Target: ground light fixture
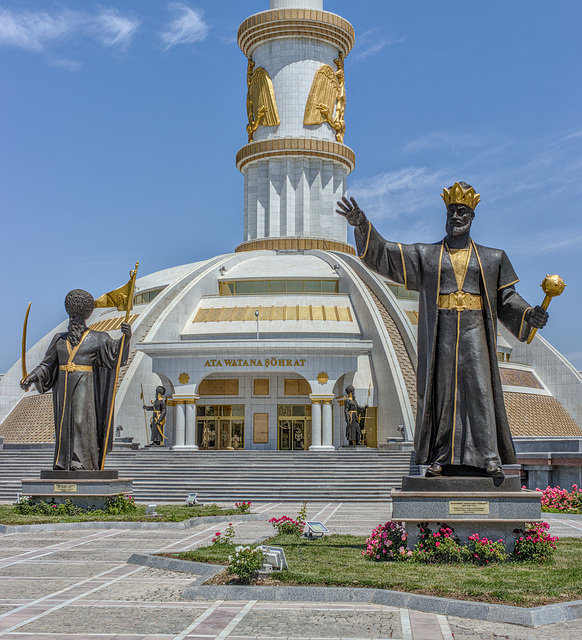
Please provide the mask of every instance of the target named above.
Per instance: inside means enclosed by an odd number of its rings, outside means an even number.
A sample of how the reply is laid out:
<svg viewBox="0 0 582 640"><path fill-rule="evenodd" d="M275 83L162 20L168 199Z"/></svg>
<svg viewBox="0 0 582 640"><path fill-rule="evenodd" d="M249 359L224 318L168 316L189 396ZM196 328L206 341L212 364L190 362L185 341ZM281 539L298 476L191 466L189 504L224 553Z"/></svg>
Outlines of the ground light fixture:
<svg viewBox="0 0 582 640"><path fill-rule="evenodd" d="M185 501L186 506L191 506L199 504L199 502L197 498L198 494L199 493L189 493Z"/></svg>
<svg viewBox="0 0 582 640"><path fill-rule="evenodd" d="M279 571L288 569L288 566L283 548L271 546L261 545L259 548L264 552L264 562L261 571L269 573L273 571Z"/></svg>
<svg viewBox="0 0 582 640"><path fill-rule="evenodd" d="M306 522L307 531L301 536L309 540L323 538L324 534L330 532L323 523L314 521Z"/></svg>
<svg viewBox="0 0 582 640"><path fill-rule="evenodd" d="M145 515L148 516L157 516L156 510L157 504L149 504L146 506L146 510Z"/></svg>

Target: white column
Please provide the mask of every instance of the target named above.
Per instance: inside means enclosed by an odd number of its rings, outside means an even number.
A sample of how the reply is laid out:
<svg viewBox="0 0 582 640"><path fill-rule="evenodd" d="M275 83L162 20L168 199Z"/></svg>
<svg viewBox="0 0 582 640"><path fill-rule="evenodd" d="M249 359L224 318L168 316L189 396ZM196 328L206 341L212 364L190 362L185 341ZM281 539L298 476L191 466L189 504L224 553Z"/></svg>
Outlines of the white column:
<svg viewBox="0 0 582 640"><path fill-rule="evenodd" d="M196 403L199 396L185 396L173 397L176 404L175 439L175 443L172 449L186 450L193 451L198 450L196 443Z"/></svg>
<svg viewBox="0 0 582 640"><path fill-rule="evenodd" d="M184 447L185 439L185 406L182 401L176 401L175 407L174 436L174 444L172 449L181 449Z"/></svg>
<svg viewBox="0 0 582 640"><path fill-rule="evenodd" d="M316 451L321 449L321 400L312 400L312 413L311 420L312 438L311 436L312 443L309 449Z"/></svg>
<svg viewBox="0 0 582 640"><path fill-rule="evenodd" d="M184 448L188 450L198 450L198 447L196 443L196 416L197 414L196 399L193 399L185 405L186 411L186 423L185 446Z"/></svg>
<svg viewBox="0 0 582 640"><path fill-rule="evenodd" d="M332 400L323 400L322 423L322 445L325 450L335 450L333 444L332 421Z"/></svg>

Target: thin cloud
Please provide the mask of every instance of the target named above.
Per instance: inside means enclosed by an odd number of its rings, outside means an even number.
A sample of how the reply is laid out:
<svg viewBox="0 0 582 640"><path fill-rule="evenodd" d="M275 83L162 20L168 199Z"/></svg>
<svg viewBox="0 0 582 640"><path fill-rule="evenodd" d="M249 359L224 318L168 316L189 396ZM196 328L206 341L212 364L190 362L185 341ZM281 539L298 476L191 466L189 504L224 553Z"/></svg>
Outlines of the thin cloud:
<svg viewBox="0 0 582 640"><path fill-rule="evenodd" d="M116 9L103 9L94 14L65 9L58 12L38 11L0 9L0 46L12 47L36 53L47 55L49 64L73 70L79 68L80 62L76 60L71 60L55 54L55 50L62 46L65 41L77 38L91 38L104 47L113 48L124 48L129 45L140 23L135 18L122 15Z"/></svg>
<svg viewBox="0 0 582 640"><path fill-rule="evenodd" d="M358 40L357 50L354 53L355 58L359 60L365 60L371 56L376 54L386 47L401 43L406 39L406 35L396 38L384 35L379 37L380 29L378 28L374 28L362 34Z"/></svg>
<svg viewBox="0 0 582 640"><path fill-rule="evenodd" d="M426 150L448 148L446 149L473 148L480 147L487 142L483 136L472 134L464 134L457 132L453 133L445 131L436 131L421 136L411 141L404 145L403 150L406 153L413 153Z"/></svg>
<svg viewBox="0 0 582 640"><path fill-rule="evenodd" d="M165 51L179 44L189 44L203 41L206 37L210 27L203 21L203 11L196 8L192 8L185 4L180 2L175 2L170 4L170 8L177 14L175 19L168 24L160 36L165 45Z"/></svg>
<svg viewBox="0 0 582 640"><path fill-rule="evenodd" d="M425 167L407 167L392 172L388 172L354 181L350 189L350 195L354 196L368 213L374 218L395 220L400 217L410 215L419 210L429 207L435 201L435 190L439 193L443 185L449 178L450 172L445 170L431 171Z"/></svg>
<svg viewBox="0 0 582 640"><path fill-rule="evenodd" d="M49 65L57 68L61 68L70 71L76 71L80 69L83 64L78 60L69 59L65 58L57 58L49 57L48 60Z"/></svg>
<svg viewBox="0 0 582 640"><path fill-rule="evenodd" d="M115 10L111 9L106 9L92 20L94 32L104 46L125 48L129 45L135 34L140 23L136 20L120 14Z"/></svg>
<svg viewBox="0 0 582 640"><path fill-rule="evenodd" d="M74 12L66 10L57 15L52 15L47 12L17 11L11 11L7 9L0 9L0 45L14 47L34 52L42 52L49 46L55 42L61 41L69 36L78 29L78 15Z"/></svg>

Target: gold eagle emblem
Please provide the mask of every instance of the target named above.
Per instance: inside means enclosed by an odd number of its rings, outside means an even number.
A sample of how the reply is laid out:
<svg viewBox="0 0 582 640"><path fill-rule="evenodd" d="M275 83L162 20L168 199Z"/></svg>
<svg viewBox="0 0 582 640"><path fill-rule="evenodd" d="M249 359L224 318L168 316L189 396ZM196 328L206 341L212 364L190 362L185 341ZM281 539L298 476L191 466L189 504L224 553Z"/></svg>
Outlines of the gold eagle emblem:
<svg viewBox="0 0 582 640"><path fill-rule="evenodd" d="M278 113L272 81L268 73L264 68L260 67L255 70L255 64L249 57L247 72L247 107L248 123L247 128L248 138L248 142L252 142L255 132L259 126L276 126L280 124L279 114Z"/></svg>
<svg viewBox="0 0 582 640"><path fill-rule="evenodd" d="M314 77L305 110L304 125L315 125L327 122L336 132L336 138L337 142L343 142L346 127L344 118L345 112L346 98L343 56L340 52L338 59L334 60L338 71L334 71L330 65L323 65L317 71Z"/></svg>

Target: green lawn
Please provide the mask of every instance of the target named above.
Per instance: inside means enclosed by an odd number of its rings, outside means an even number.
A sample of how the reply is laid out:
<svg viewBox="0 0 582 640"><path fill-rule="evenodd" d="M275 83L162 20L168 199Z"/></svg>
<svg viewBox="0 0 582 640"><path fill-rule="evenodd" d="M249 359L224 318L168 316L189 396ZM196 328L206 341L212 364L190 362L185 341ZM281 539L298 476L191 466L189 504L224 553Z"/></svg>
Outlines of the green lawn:
<svg viewBox="0 0 582 640"><path fill-rule="evenodd" d="M181 505L158 505L156 509L158 517L145 516L145 510L146 506L137 504L138 510L132 513L116 515L98 514L87 514L72 516L54 515L56 516L19 514L15 512L13 505L0 505L0 524L9 525L38 524L68 522L81 522L102 521L113 522L118 521L129 522L140 521L179 522L193 517L241 514L235 509L223 509L214 504L208 505L195 505L191 506Z"/></svg>
<svg viewBox="0 0 582 640"><path fill-rule="evenodd" d="M570 538L559 541L553 561L542 565L531 563L511 563L481 567L467 564L447 565L427 565L408 562L373 562L360 554L365 547L365 538L345 535L330 535L320 541L308 542L292 536L279 535L272 538L264 544L283 547L289 566L289 571L271 574L273 578L285 584L372 587L466 600L531 607L552 603L582 599L582 540ZM183 559L226 564L236 545L213 545L188 552L172 555ZM224 582L231 578L226 575Z"/></svg>

